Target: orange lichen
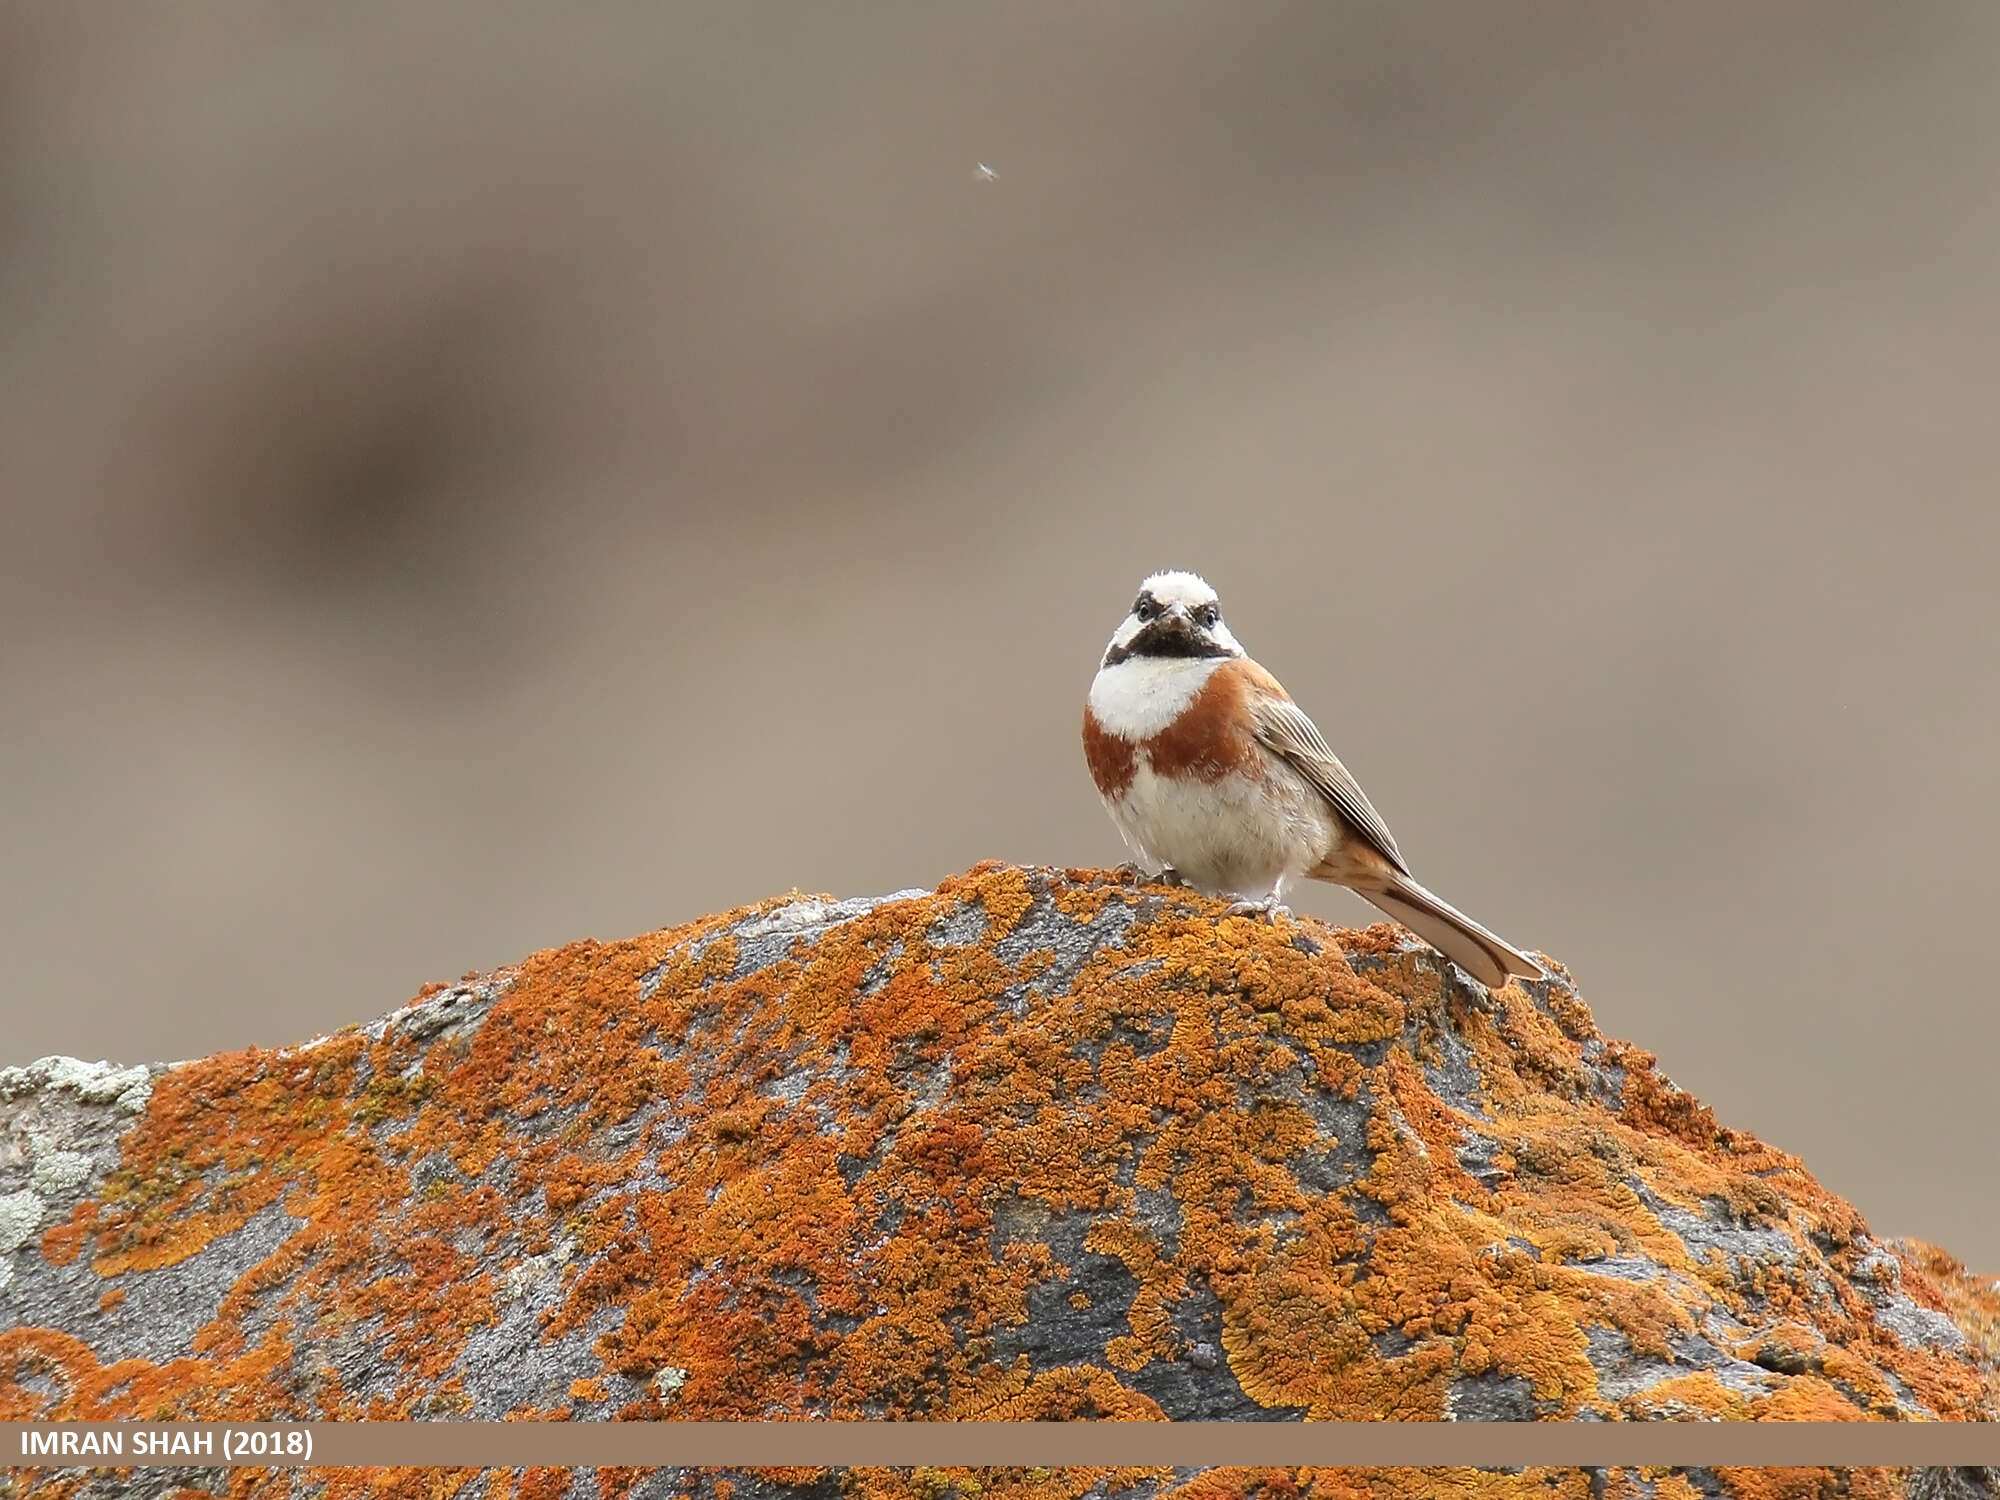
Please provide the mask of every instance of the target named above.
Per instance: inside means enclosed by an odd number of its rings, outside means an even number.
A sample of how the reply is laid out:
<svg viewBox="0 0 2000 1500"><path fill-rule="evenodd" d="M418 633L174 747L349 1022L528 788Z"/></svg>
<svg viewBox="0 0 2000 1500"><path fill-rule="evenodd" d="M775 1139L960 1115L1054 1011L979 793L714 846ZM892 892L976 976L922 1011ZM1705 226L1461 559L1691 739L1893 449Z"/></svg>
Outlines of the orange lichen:
<svg viewBox="0 0 2000 1500"><path fill-rule="evenodd" d="M703 1419L779 1416L1160 1420L1148 1379L1190 1358L1198 1320L1250 1400L1324 1419L1440 1419L1465 1381L1505 1384L1543 1416L1863 1419L1898 1416L1907 1397L1946 1419L1994 1411L2000 1303L1935 1251L1900 1250L1901 1291L1969 1330L1978 1358L1904 1346L1869 1311L1864 1226L1793 1158L1719 1124L1636 1049L1604 1039L1569 990L1478 992L1450 983L1398 930L1220 918L1214 902L1097 875L988 866L808 932L775 959L751 922L789 909L785 898L638 939L542 952L498 979L502 993L476 1027L351 1031L301 1048L228 1054L166 1072L98 1196L41 1238L51 1261L83 1255L110 1284L189 1260L269 1209L297 1221L278 1248L242 1274L184 1359L99 1361L77 1338L38 1329L0 1334L0 1414L9 1417L392 1417L465 1411L468 1340L500 1320L522 1276L557 1289L539 1339L592 1337L595 1372L568 1373L523 1420L575 1414ZM1524 1474L1323 1470L1216 1472L1179 1491L1192 1495L1521 1494ZM1692 1369L1617 1398L1600 1390L1594 1336L1669 1368L1715 1310L1748 1331L1727 1350L1770 1376L1755 1389ZM1768 1231L1797 1253L1754 1265L1727 1262L1677 1231L1683 1217ZM1013 1331L1058 1314L1096 1329L1093 1348L1052 1368L1021 1352ZM323 1347L335 1330L366 1328L388 1383L350 1391ZM1025 1480L971 1469L983 1496L1079 1494L1096 1479ZM854 1494L915 1495L908 1474L855 1470ZM1584 1493L1559 1471L1533 1471L1537 1493ZM1435 1081L1452 1068L1476 1077L1476 1103ZM1009 940L1053 908L1049 942ZM1086 1260L1124 1279L1079 1285ZM1085 924L1114 920L1088 945L1071 941ZM1641 1493L1636 1470L1602 1493ZM34 1394L6 1371L34 1366Z"/></svg>
<svg viewBox="0 0 2000 1500"><path fill-rule="evenodd" d="M71 1219L67 1222L51 1226L41 1237L40 1247L43 1257L54 1265L68 1265L76 1259L86 1244L96 1212L96 1204L87 1201L78 1205Z"/></svg>

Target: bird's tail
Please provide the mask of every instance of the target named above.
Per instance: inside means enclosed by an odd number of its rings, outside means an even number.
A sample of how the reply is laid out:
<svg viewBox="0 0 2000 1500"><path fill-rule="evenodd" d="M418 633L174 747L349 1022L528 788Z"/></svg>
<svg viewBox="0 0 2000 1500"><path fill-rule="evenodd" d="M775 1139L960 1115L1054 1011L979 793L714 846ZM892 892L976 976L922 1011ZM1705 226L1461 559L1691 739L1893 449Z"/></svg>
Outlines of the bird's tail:
<svg viewBox="0 0 2000 1500"><path fill-rule="evenodd" d="M1502 988L1512 974L1533 979L1547 976L1537 963L1409 877L1399 875L1391 887L1378 891L1359 891L1367 900L1405 925L1489 988Z"/></svg>

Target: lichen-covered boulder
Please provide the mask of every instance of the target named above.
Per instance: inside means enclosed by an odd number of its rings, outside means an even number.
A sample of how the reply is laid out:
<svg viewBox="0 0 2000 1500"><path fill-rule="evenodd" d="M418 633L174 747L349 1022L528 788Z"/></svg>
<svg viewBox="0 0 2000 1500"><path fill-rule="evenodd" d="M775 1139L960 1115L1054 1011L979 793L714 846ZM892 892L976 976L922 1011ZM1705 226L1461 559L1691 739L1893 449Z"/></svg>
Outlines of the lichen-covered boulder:
<svg viewBox="0 0 2000 1500"><path fill-rule="evenodd" d="M1633 1047L1601 1037L1566 977L1488 995L1397 930L1222 917L1219 902L1101 874L987 865L929 891L852 902L794 896L623 943L579 943L422 996L379 1022L299 1046L133 1070L51 1061L0 1073L0 1419L296 1417L1410 1419L1989 1419L2000 1412L2000 1297L1935 1249L1880 1240L1791 1156L1718 1122Z"/></svg>

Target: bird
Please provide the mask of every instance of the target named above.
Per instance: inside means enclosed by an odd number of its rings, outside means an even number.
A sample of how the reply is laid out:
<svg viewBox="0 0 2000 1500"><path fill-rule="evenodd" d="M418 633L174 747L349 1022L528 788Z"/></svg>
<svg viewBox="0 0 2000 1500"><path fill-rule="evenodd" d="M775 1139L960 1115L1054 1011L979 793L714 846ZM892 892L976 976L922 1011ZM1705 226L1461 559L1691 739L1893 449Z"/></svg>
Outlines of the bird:
<svg viewBox="0 0 2000 1500"><path fill-rule="evenodd" d="M1541 965L1419 883L1381 816L1314 724L1273 675L1247 654L1223 621L1217 592L1196 573L1174 570L1150 574L1108 644L1086 698L1081 736L1089 772L1139 871L1214 895L1239 897L1226 912L1276 921L1287 886L1302 876L1347 887L1408 928L1489 989L1503 988L1513 977L1546 978Z"/></svg>

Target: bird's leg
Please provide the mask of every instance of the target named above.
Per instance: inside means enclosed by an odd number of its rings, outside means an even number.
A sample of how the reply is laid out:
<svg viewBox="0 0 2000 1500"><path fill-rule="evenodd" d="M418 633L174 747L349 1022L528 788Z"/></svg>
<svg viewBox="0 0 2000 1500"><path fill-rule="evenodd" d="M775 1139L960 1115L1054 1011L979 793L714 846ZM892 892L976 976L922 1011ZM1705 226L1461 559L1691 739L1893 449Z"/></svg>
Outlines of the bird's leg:
<svg viewBox="0 0 2000 1500"><path fill-rule="evenodd" d="M1157 883L1172 887L1184 887L1189 884L1178 872L1170 866L1164 866L1155 878Z"/></svg>

